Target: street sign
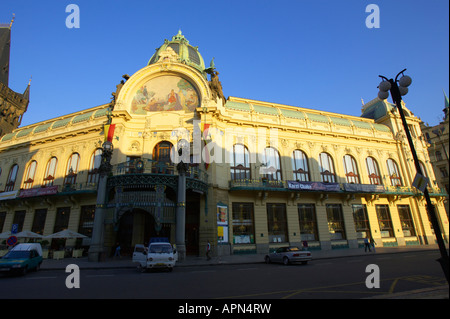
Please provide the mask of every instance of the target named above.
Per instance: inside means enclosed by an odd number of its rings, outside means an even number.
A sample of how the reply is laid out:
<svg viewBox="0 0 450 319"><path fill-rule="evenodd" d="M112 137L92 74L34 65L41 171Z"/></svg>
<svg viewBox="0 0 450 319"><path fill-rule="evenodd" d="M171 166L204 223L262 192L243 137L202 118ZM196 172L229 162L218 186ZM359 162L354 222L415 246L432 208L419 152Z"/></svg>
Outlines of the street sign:
<svg viewBox="0 0 450 319"><path fill-rule="evenodd" d="M8 238L6 242L8 246L13 246L17 243L17 239L18 240L16 236L12 236L8 237Z"/></svg>
<svg viewBox="0 0 450 319"><path fill-rule="evenodd" d="M422 175L418 173L417 173L412 184L416 189L418 189L423 192L426 188L428 183L429 183L429 179Z"/></svg>
<svg viewBox="0 0 450 319"><path fill-rule="evenodd" d="M11 233L12 235L17 234L18 230L18 226L20 225L16 224L12 224Z"/></svg>

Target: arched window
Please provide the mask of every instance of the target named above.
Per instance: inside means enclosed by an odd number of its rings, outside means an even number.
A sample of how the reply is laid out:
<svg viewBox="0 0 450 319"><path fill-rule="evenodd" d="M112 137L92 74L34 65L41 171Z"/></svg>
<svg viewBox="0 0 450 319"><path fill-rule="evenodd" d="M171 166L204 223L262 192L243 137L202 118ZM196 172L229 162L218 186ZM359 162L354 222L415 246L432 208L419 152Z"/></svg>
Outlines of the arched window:
<svg viewBox="0 0 450 319"><path fill-rule="evenodd" d="M91 156L88 174L88 183L97 183L99 178L99 170L101 162L102 149L101 148L97 148Z"/></svg>
<svg viewBox="0 0 450 319"><path fill-rule="evenodd" d="M260 172L263 176L269 180L280 181L282 180L281 167L280 157L278 151L272 147L266 147L264 151L263 158L263 162L264 166L260 168Z"/></svg>
<svg viewBox="0 0 450 319"><path fill-rule="evenodd" d="M377 161L372 157L367 157L366 160L367 169L369 176L370 183L376 185L382 185L382 182Z"/></svg>
<svg viewBox="0 0 450 319"><path fill-rule="evenodd" d="M343 159L347 183L351 183L358 184L360 183L358 171L356 162L354 158L350 155L346 154Z"/></svg>
<svg viewBox="0 0 450 319"><path fill-rule="evenodd" d="M76 181L77 173L78 171L78 167L80 159L80 155L77 153L73 153L69 158L67 165L65 178L64 179L64 184L74 184Z"/></svg>
<svg viewBox="0 0 450 319"><path fill-rule="evenodd" d="M37 163L34 159L28 166L26 171L25 176L23 183L23 189L28 189L32 188L34 181L35 172L36 172Z"/></svg>
<svg viewBox="0 0 450 319"><path fill-rule="evenodd" d="M166 141L162 141L155 146L153 150L153 154L152 158L154 162L152 168L152 172L155 173L169 174L173 174L173 167L170 156L171 151L173 147L171 143Z"/></svg>
<svg viewBox="0 0 450 319"><path fill-rule="evenodd" d="M17 164L14 164L11 168L8 175L7 182L5 188L5 192L14 190L15 182L17 177L18 169L19 168Z"/></svg>
<svg viewBox="0 0 450 319"><path fill-rule="evenodd" d="M390 177L392 187L393 186L402 186L402 181L399 172L397 163L393 160L392 159L388 159L387 162L388 173Z"/></svg>
<svg viewBox="0 0 450 319"><path fill-rule="evenodd" d="M334 163L332 158L328 153L322 152L324 153L319 154L319 161L321 178L322 182L330 182L335 183L336 179L334 167Z"/></svg>
<svg viewBox="0 0 450 319"><path fill-rule="evenodd" d="M299 150L294 150L292 160L292 164L293 170L294 180L301 181L310 181L309 174L308 159L306 155L303 151Z"/></svg>
<svg viewBox="0 0 450 319"><path fill-rule="evenodd" d="M48 186L52 186L55 178L55 174L57 165L57 161L58 162L56 157L52 157L48 162L46 168L45 175L44 173L43 185Z"/></svg>
<svg viewBox="0 0 450 319"><path fill-rule="evenodd" d="M230 154L230 171L232 180L247 179L251 179L251 174L249 158L249 152L247 148L242 144L233 144L233 150Z"/></svg>
<svg viewBox="0 0 450 319"><path fill-rule="evenodd" d="M419 165L422 172L422 175L427 178L428 178L428 174L424 164L422 163L424 162L419 161Z"/></svg>

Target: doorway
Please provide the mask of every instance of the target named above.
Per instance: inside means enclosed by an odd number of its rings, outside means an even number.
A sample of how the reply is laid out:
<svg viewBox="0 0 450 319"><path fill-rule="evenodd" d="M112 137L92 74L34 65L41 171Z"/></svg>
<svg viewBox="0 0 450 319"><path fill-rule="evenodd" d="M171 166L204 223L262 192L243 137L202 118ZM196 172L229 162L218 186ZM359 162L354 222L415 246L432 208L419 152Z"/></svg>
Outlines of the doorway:
<svg viewBox="0 0 450 319"><path fill-rule="evenodd" d="M158 233L155 229L155 222L154 218L150 213L143 209L134 208L129 210L122 215L119 222L119 226L114 247L119 243L121 246L121 254L124 256L131 256L136 244L143 244L148 245L150 238L155 237L170 237L170 228L163 227Z"/></svg>
<svg viewBox="0 0 450 319"><path fill-rule="evenodd" d="M190 255L199 256L199 232L200 210L200 194L192 191L188 190L186 194L186 223L185 227L186 241L186 254Z"/></svg>

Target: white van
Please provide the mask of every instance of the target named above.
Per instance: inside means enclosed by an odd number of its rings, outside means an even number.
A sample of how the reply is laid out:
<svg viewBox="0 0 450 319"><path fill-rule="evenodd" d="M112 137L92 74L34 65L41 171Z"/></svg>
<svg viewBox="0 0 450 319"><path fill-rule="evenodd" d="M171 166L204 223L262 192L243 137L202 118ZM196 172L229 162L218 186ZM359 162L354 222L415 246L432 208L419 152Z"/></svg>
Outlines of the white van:
<svg viewBox="0 0 450 319"><path fill-rule="evenodd" d="M136 245L133 253L132 262L138 263L138 267L141 271L145 271L149 269L166 268L171 272L177 260L177 254L176 250L170 243L166 242L154 242L149 244L148 249L143 245L139 244Z"/></svg>

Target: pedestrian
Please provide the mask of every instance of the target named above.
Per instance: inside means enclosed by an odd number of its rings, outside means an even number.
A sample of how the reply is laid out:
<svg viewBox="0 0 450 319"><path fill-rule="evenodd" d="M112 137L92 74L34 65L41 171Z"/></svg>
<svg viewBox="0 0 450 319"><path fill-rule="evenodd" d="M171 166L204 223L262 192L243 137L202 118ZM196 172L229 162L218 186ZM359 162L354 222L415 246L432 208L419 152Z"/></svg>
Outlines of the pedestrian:
<svg viewBox="0 0 450 319"><path fill-rule="evenodd" d="M370 245L373 249L374 254L376 252L375 247L376 244L372 236L370 236Z"/></svg>
<svg viewBox="0 0 450 319"><path fill-rule="evenodd" d="M366 253L368 248L369 252L371 252L371 250L369 240L366 236L364 239L364 248Z"/></svg>
<svg viewBox="0 0 450 319"><path fill-rule="evenodd" d="M206 254L207 260L209 260L212 258L210 257L211 247L210 243L208 240L206 247Z"/></svg>
<svg viewBox="0 0 450 319"><path fill-rule="evenodd" d="M302 243L303 247L303 250L306 250L307 252L308 248L308 243L305 239Z"/></svg>
<svg viewBox="0 0 450 319"><path fill-rule="evenodd" d="M121 258L121 253L120 255L121 248L119 243L118 242L115 250L115 252L114 257L118 257Z"/></svg>

